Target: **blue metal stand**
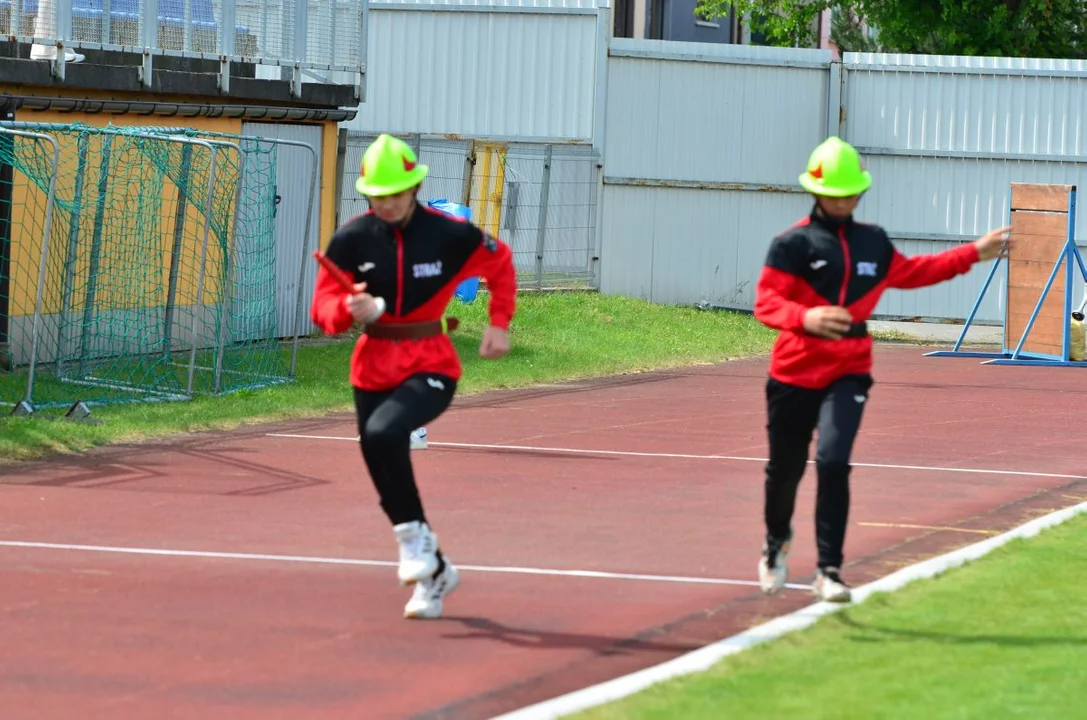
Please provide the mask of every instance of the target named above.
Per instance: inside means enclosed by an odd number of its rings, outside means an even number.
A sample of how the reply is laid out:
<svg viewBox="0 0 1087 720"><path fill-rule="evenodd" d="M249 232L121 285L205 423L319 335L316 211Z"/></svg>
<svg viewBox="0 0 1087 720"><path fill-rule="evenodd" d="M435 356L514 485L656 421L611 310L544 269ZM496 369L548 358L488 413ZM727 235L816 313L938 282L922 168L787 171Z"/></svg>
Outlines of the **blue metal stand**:
<svg viewBox="0 0 1087 720"><path fill-rule="evenodd" d="M1007 323L1006 319L1001 352L967 351L960 350L970 326L992 281L1003 258L999 258L995 261L967 319L962 331L952 350L937 351L926 353L925 357L964 357L986 359L982 364L1058 367L1087 367L1087 361L1070 361L1071 329L1068 321L1071 317L1073 296L1073 262L1080 272L1080 276L1087 287L1087 266L1075 242L1076 202L1076 189L1074 185L1070 190L1067 235L1060 255L1057 259L1023 332L1014 349L1008 348ZM1023 351L1023 348L1063 263L1065 272L1062 354L1056 355ZM1080 310L1087 305L1086 296Z"/></svg>

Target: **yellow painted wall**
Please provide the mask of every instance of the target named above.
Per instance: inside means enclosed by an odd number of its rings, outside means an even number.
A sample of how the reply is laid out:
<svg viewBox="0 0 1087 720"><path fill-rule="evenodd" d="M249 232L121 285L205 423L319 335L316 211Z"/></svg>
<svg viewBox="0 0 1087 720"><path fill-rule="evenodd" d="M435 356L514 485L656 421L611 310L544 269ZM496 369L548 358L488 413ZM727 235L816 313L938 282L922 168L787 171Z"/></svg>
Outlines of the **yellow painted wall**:
<svg viewBox="0 0 1087 720"><path fill-rule="evenodd" d="M324 123L321 153L322 172L320 180L321 188L320 226L319 234L320 238L319 245L322 249L326 248L335 230L336 211L339 203L338 191L337 162L337 147L338 125L334 123Z"/></svg>
<svg viewBox="0 0 1087 720"><path fill-rule="evenodd" d="M42 308L43 314L61 311L64 286L70 288L69 311L80 313L87 293L96 222L100 230L95 305L98 310L161 306L165 303L179 194L176 174L181 166L181 144L112 138L108 181L103 195L99 186L104 135L86 134L84 167L80 173L80 133L70 132L47 133L57 140L60 152ZM20 141L12 209L12 284L10 315L14 317L33 314L46 216L48 183L53 160L51 145ZM190 183L192 189L183 222L176 304L195 304L204 226L202 207L205 203L210 154L205 148L193 148ZM240 120L205 118L186 120L136 116L103 116L39 112L20 114L18 121L95 125L186 125L202 131L240 133ZM213 217L218 221L208 242L207 268L217 268L223 260L220 249L229 230L238 179L238 157L226 161L219 156ZM214 273L207 274L204 302L216 302L219 289ZM68 257L74 227L76 252ZM77 200L77 179L82 177L82 186ZM65 284L65 275L71 275L73 282ZM156 164L149 153L160 159Z"/></svg>

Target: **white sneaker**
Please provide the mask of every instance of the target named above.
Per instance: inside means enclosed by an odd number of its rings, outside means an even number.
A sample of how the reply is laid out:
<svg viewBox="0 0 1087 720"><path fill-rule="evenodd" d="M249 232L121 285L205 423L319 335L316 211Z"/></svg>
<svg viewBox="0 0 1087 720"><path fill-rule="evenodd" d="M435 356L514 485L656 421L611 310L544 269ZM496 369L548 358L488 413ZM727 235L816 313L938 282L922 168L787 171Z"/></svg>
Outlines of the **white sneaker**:
<svg viewBox="0 0 1087 720"><path fill-rule="evenodd" d="M782 590L787 581L788 575L788 556L791 546L791 539L782 543L779 549L775 553L770 552L768 544L764 544L763 554L758 563L758 574L761 590L767 594L776 594Z"/></svg>
<svg viewBox="0 0 1087 720"><path fill-rule="evenodd" d="M401 585L415 583L430 577L437 571L439 563L436 555L438 547L437 537L424 522L415 521L394 526L394 532L399 544L399 559L398 578Z"/></svg>
<svg viewBox="0 0 1087 720"><path fill-rule="evenodd" d="M426 428L422 427L412 432L410 438L410 445L411 449L427 449L427 444L428 434Z"/></svg>
<svg viewBox="0 0 1087 720"><path fill-rule="evenodd" d="M416 583L412 596L404 608L404 618L430 619L440 617L443 611L443 599L459 586L459 573L446 556L445 565L441 573Z"/></svg>
<svg viewBox="0 0 1087 720"><path fill-rule="evenodd" d="M812 588L812 593L821 600L828 602L851 602L851 588L840 578L839 568L828 567L818 570Z"/></svg>

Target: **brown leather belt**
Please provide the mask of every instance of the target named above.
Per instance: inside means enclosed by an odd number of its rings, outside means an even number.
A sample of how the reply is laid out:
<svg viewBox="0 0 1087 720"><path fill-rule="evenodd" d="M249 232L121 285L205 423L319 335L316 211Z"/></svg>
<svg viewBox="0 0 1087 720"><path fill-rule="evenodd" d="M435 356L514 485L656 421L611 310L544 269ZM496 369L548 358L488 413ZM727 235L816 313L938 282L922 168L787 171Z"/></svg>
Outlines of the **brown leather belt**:
<svg viewBox="0 0 1087 720"><path fill-rule="evenodd" d="M415 340L453 332L459 325L459 319L452 317L438 320L396 324L391 323L373 324L365 326L365 333L370 337L376 339L401 340Z"/></svg>

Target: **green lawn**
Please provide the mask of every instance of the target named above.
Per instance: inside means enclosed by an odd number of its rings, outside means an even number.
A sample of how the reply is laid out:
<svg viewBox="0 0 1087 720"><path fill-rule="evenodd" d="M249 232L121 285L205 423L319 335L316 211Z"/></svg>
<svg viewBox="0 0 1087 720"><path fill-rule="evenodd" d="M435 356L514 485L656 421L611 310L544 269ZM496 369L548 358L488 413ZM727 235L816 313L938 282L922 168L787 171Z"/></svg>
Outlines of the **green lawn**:
<svg viewBox="0 0 1087 720"><path fill-rule="evenodd" d="M465 368L460 394L573 379L722 361L767 351L775 334L746 314L660 306L638 300L587 293L521 294L518 309L511 335L513 351L501 361L479 359L478 346L486 321L486 294L468 306L455 301L449 311L464 322L454 334ZM182 432L235 427L243 423L318 416L351 409L347 379L348 363L355 336L336 342L308 343L299 352L297 382L220 397L201 397L189 402L113 405L93 408L93 417L104 421L99 425L0 417L0 459L27 459L57 452L79 451L100 444L160 437Z"/></svg>
<svg viewBox="0 0 1087 720"><path fill-rule="evenodd" d="M866 602L823 618L810 628L727 658L707 672L663 683L617 703L572 716L584 720L682 718L865 719L1023 718L1063 720L1087 716L1087 517L1083 514L1030 540L1012 542L973 563L931 580L916 582L895 593L876 595Z"/></svg>

